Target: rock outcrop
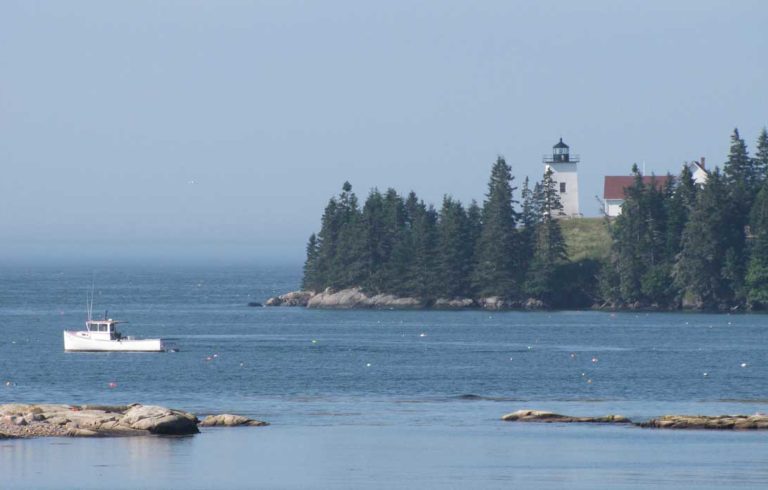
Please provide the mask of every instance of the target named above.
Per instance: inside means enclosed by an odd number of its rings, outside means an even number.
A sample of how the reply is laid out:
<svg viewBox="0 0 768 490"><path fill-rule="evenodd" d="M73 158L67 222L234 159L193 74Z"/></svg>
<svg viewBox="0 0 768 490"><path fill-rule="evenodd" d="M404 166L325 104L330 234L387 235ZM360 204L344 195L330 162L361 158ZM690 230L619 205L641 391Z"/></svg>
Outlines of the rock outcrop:
<svg viewBox="0 0 768 490"><path fill-rule="evenodd" d="M768 414L756 414L751 416L743 415L722 415L718 416L684 415L666 415L637 424L642 427L666 429L700 429L723 430L768 430Z"/></svg>
<svg viewBox="0 0 768 490"><path fill-rule="evenodd" d="M491 310L525 309L532 310L548 309L548 305L540 300L530 298L524 302L515 302L496 296L474 299L465 297L451 298L439 298L433 301L428 301L414 297L402 297L390 294L381 294L371 295L356 287L336 291L330 288L318 293L311 291L296 291L270 298L266 301L265 306L295 306L313 308L338 309L419 309L431 307L437 309L458 309L479 308Z"/></svg>
<svg viewBox="0 0 768 490"><path fill-rule="evenodd" d="M294 291L276 297L270 298L266 301L266 306L306 306L309 301L315 294L313 291Z"/></svg>
<svg viewBox="0 0 768 490"><path fill-rule="evenodd" d="M502 310L511 308L513 306L509 302L502 298L495 296L478 299L477 303L481 308L491 310Z"/></svg>
<svg viewBox="0 0 768 490"><path fill-rule="evenodd" d="M477 306L474 300L470 298L454 298L450 299L446 298L438 298L434 303L434 308L439 309L459 309L472 308Z"/></svg>
<svg viewBox="0 0 768 490"><path fill-rule="evenodd" d="M559 423L596 423L627 424L632 423L629 419L621 415L612 415L597 417L578 417L558 414L552 412L533 410L520 410L503 416L502 420L507 421L530 422Z"/></svg>
<svg viewBox="0 0 768 490"><path fill-rule="evenodd" d="M198 425L202 427L213 427L220 426L224 427L247 426L263 426L270 425L266 422L260 421L248 418L243 416L230 414L221 414L217 415L210 415L205 417Z"/></svg>
<svg viewBox="0 0 768 490"><path fill-rule="evenodd" d="M311 297L307 305L308 308L337 308L341 309L354 308L390 308L403 309L422 308L425 304L418 299L409 297L399 297L388 294L380 294L369 296L359 288L351 288L338 291L328 289Z"/></svg>
<svg viewBox="0 0 768 490"><path fill-rule="evenodd" d="M42 404L0 404L0 438L63 436L83 437L149 435L185 435L199 433L198 424L202 426L262 426L268 423L232 414L213 415L206 417L202 424L194 414L161 406L136 404L120 406Z"/></svg>
<svg viewBox="0 0 768 490"><path fill-rule="evenodd" d="M268 299L265 306L305 306L309 308L346 309L365 308L371 308L416 309L425 307L425 303L417 298L403 297L387 294L368 295L359 288L353 288L336 291L329 288L317 294L311 291L296 291Z"/></svg>
<svg viewBox="0 0 768 490"><path fill-rule="evenodd" d="M632 424L639 427L665 429L698 429L721 430L768 430L768 414L742 415L723 415L713 416L691 415L666 415L643 422L636 423L621 415L611 415L599 417L577 417L559 414L551 412L534 410L519 410L501 417L503 421L558 423L595 423L618 424Z"/></svg>

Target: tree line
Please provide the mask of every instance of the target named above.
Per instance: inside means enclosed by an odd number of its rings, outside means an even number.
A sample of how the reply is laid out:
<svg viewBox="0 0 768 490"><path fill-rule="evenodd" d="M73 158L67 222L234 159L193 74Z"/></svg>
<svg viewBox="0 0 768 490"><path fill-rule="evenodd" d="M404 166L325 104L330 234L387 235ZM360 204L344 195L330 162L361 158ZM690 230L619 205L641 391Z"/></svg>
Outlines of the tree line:
<svg viewBox="0 0 768 490"><path fill-rule="evenodd" d="M323 213L320 232L309 237L302 288L315 291L361 287L365 292L417 297L428 303L437 299L501 297L514 307L534 298L542 305L555 308L589 307L598 303L608 307L699 308L703 309L768 308L768 135L764 128L758 139L754 156L750 156L744 141L734 129L727 162L709 172L706 184L698 186L686 164L679 175L645 182L636 165L632 168L634 183L626 189L620 216L604 220L612 241L610 255L602 260L590 259L570 260L560 224L563 206L550 169L532 187L527 177L517 198L511 168L501 156L494 162L482 207L474 200L466 205L446 194L439 210L419 199L413 191L404 197L391 188L383 193L373 188L362 205L347 181L339 195L330 199Z"/></svg>
<svg viewBox="0 0 768 490"><path fill-rule="evenodd" d="M649 183L644 183L637 167L633 168L634 184L627 188L621 214L610 226L612 241L611 255L601 274L601 291L604 301L615 307L634 306L677 309L683 307L717 310L746 308L765 309L768 305L768 135L764 128L758 138L754 156L750 156L745 142L736 130L732 133L728 158L721 171L719 166L709 173L706 183L700 186L695 184L687 165L676 179L668 175L664 186L654 179Z"/></svg>
<svg viewBox="0 0 768 490"><path fill-rule="evenodd" d="M486 198L481 207L474 199L468 206L446 194L439 210L419 199L413 191L403 197L392 188L383 193L374 188L361 206L348 181L344 183L341 193L329 201L323 214L320 232L309 237L302 287L307 290L339 289L359 287L368 292L417 297L428 302L438 299L499 297L512 304L533 298L550 305L569 306L573 298L583 301L583 294L568 290L568 283L556 278L574 274L572 264L568 261L565 242L558 219L563 207L550 169L532 186L525 178L518 202L511 168L500 156L492 167Z"/></svg>

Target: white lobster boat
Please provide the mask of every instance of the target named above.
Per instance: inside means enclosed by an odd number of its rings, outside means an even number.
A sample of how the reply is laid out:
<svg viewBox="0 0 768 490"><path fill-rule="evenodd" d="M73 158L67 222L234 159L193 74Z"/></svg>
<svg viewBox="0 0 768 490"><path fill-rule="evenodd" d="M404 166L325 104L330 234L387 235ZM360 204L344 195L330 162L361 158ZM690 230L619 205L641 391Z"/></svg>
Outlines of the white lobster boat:
<svg viewBox="0 0 768 490"><path fill-rule="evenodd" d="M102 320L89 320L85 322L87 330L81 331L63 331L65 351L87 351L94 352L109 351L132 352L161 352L166 350L162 339L138 339L128 336L124 336L116 330L117 323L126 323L110 319Z"/></svg>

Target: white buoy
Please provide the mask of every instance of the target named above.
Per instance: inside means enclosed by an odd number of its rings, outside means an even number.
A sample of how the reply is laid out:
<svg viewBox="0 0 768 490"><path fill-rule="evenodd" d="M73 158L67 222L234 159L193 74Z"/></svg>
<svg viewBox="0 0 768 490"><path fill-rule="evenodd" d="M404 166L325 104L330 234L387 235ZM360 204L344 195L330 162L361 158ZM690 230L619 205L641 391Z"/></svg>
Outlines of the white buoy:
<svg viewBox="0 0 768 490"><path fill-rule="evenodd" d="M742 364L741 362L741 367L743 368L747 367L747 363L743 362Z"/></svg>

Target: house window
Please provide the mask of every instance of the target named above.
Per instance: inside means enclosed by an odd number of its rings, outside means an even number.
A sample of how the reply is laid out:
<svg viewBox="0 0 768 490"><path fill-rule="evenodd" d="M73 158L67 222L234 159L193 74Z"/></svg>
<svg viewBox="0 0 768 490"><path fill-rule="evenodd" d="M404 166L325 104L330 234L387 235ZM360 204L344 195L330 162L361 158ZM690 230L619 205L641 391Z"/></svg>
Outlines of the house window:
<svg viewBox="0 0 768 490"><path fill-rule="evenodd" d="M566 191L566 183L562 182L558 185L560 186L560 193L565 193Z"/></svg>

